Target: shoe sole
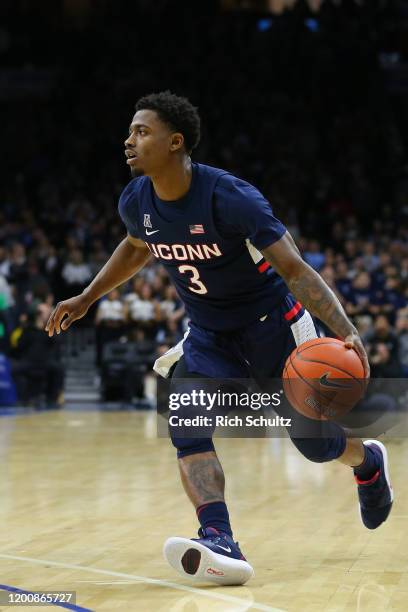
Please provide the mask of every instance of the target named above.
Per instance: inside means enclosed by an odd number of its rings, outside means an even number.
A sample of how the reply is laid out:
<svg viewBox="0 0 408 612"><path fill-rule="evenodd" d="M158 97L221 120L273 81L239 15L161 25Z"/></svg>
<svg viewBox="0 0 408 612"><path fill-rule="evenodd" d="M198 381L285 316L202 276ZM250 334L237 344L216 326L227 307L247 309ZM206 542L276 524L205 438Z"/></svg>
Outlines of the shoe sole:
<svg viewBox="0 0 408 612"><path fill-rule="evenodd" d="M177 537L173 537L166 540L163 549L163 553L166 560L176 571L184 577L201 580L205 580L214 583L222 585L242 585L254 576L254 570L248 562L236 559L232 559L226 556L214 552L205 546L190 539Z"/></svg>
<svg viewBox="0 0 408 612"><path fill-rule="evenodd" d="M367 440L362 443L365 445L373 445L377 446L380 450L382 454L384 466L384 473L390 492L391 502L392 506L394 499L394 493L393 488L391 484L389 472L388 461L388 453L386 448L384 444L383 444L377 440ZM361 507L359 503L359 512L361 521L366 528L367 528L363 521ZM384 521L376 527L379 527Z"/></svg>

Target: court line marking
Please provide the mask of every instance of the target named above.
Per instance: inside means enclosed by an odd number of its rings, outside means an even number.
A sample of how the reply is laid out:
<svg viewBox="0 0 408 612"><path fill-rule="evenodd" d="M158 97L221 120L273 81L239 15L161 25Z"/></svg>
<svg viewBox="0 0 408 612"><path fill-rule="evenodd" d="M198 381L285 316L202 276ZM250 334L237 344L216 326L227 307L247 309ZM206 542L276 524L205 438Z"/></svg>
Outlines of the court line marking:
<svg viewBox="0 0 408 612"><path fill-rule="evenodd" d="M78 580L75 582L82 583L86 583L100 585L128 585L133 583L135 581L127 580L121 580L109 581L103 580L105 581L99 580Z"/></svg>
<svg viewBox="0 0 408 612"><path fill-rule="evenodd" d="M202 590L198 588L183 585L169 581L142 576L95 568L79 565L34 558L4 554L0 554L0 559L5 559L30 563L37 565L47 565L54 567L84 571L97 574L106 575L127 579L136 582L141 582L188 592L212 599L224 601L230 603L249 606L248 609L259 610L266 612L286 612L285 610L272 607L265 604L249 601L238 597Z"/></svg>

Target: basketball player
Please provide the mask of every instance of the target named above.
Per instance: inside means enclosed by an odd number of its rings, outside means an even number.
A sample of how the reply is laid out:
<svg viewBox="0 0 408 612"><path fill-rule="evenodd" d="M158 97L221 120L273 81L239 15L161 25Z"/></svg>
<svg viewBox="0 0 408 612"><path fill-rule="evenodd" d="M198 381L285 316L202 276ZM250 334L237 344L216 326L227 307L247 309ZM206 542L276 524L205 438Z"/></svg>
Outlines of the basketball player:
<svg viewBox="0 0 408 612"><path fill-rule="evenodd" d="M276 378L281 376L285 360L296 346L317 336L311 315L318 317L361 358L367 378L370 374L367 356L359 335L336 297L317 272L303 261L293 240L284 226L274 215L270 205L255 187L223 170L192 162L190 156L200 139L200 121L197 111L188 100L167 92L145 96L138 101L125 144L125 155L133 177L120 196L119 213L127 229L127 236L118 246L106 264L82 294L59 303L45 325L49 335L58 334L86 314L90 305L137 273L153 255L166 268L190 317L189 330L183 341L156 362L155 369L164 376L172 371L172 383L189 377L230 378L248 377L255 373ZM244 584L254 573L234 540L224 496L224 475L211 438L183 439L173 435L182 483L195 509L201 526L197 539L171 538L165 543L165 557L182 575L203 578L221 584ZM357 487L362 521L367 528L375 529L387 519L394 501L388 473L386 448L376 440L346 439L344 429L330 422L330 436L292 437L292 441L304 456L314 462L338 461L353 469Z"/></svg>

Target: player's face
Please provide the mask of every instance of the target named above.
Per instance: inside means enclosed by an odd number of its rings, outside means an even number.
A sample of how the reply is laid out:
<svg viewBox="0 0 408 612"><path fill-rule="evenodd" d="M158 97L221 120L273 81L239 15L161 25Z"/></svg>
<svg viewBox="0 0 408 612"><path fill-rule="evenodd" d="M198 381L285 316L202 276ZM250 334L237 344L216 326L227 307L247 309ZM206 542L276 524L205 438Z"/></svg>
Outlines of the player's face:
<svg viewBox="0 0 408 612"><path fill-rule="evenodd" d="M155 174L168 163L171 153L174 134L165 123L161 121L155 111L149 110L138 110L133 118L129 130L129 136L125 141L125 154L127 158L127 163L130 167L132 176L146 175L151 176Z"/></svg>

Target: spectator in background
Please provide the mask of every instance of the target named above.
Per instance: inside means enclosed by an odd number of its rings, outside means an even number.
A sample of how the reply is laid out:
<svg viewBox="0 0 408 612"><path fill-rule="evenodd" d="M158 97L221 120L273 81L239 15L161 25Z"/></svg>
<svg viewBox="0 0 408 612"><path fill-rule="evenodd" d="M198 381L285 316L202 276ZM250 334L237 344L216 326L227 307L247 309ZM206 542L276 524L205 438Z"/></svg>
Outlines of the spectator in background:
<svg viewBox="0 0 408 612"><path fill-rule="evenodd" d="M182 339L183 335L182 330L181 332L180 326L176 320L171 318L167 320L165 329L166 333L164 340L166 342L171 346L175 345Z"/></svg>
<svg viewBox="0 0 408 612"><path fill-rule="evenodd" d="M18 299L23 300L24 298L24 293L26 289L26 283L28 274L27 271L27 267L26 250L23 244L17 242L12 244L10 252L9 282L15 286Z"/></svg>
<svg viewBox="0 0 408 612"><path fill-rule="evenodd" d="M378 258L379 264L377 268L373 271L372 275L372 279L373 285L376 290L382 290L384 286L386 278L386 274L385 270L390 266L392 266L392 259L390 254L386 251L381 251Z"/></svg>
<svg viewBox="0 0 408 612"><path fill-rule="evenodd" d="M376 248L374 243L369 241L365 241L363 247L363 253L362 257L365 269L370 273L374 271L379 265L379 258L376 252Z"/></svg>
<svg viewBox="0 0 408 612"><path fill-rule="evenodd" d="M324 254L325 266L332 266L332 268L335 264L335 253L333 248L329 247L324 250Z"/></svg>
<svg viewBox="0 0 408 612"><path fill-rule="evenodd" d="M150 280L145 277L146 282L151 286L152 292L154 296L157 300L161 302L164 298L167 285L166 279L162 278L158 273Z"/></svg>
<svg viewBox="0 0 408 612"><path fill-rule="evenodd" d="M166 319L175 321L177 323L181 320L184 315L185 311L184 307L181 301L178 296L176 289L173 285L169 284L165 289L163 298L160 303L160 310L162 317Z"/></svg>
<svg viewBox="0 0 408 612"><path fill-rule="evenodd" d="M159 343L175 344L180 340L183 334L182 331L182 321L185 314L185 309L177 294L176 288L172 285L167 285L164 291L164 298L160 303L160 313L161 319L158 333L156 338Z"/></svg>
<svg viewBox="0 0 408 612"><path fill-rule="evenodd" d="M0 275L8 279L10 275L10 261L8 253L8 251L5 246L0 245Z"/></svg>
<svg viewBox="0 0 408 612"><path fill-rule="evenodd" d="M91 279L92 277L92 272L90 267L84 260L83 252L79 248L75 248L70 251L68 260L63 267L61 274L66 286L66 290L70 295L81 293Z"/></svg>
<svg viewBox="0 0 408 612"><path fill-rule="evenodd" d="M395 313L397 311L405 306L405 300L402 287L402 282L396 274L386 276L384 287L383 291L382 291L378 300L380 311L390 317L391 321L395 321Z"/></svg>
<svg viewBox="0 0 408 612"><path fill-rule="evenodd" d="M47 407L52 408L61 407L63 400L64 369L60 361L58 338L49 338L44 332L44 324L41 311L34 309L28 315L26 323L23 327L20 334L16 339L16 345L11 355L12 359L12 376L16 383L18 396L23 403L40 402L44 396Z"/></svg>
<svg viewBox="0 0 408 612"><path fill-rule="evenodd" d="M408 281L408 257L404 257L401 261L400 264L400 276L403 282L404 281Z"/></svg>
<svg viewBox="0 0 408 612"><path fill-rule="evenodd" d="M354 318L354 322L361 337L364 338L372 331L372 324L373 320L370 315L359 315Z"/></svg>
<svg viewBox="0 0 408 612"><path fill-rule="evenodd" d="M336 286L335 280L336 276L334 267L331 265L327 265L327 264L320 270L320 274L325 281L332 290L338 295L339 293ZM340 296L341 301L343 299L341 295Z"/></svg>
<svg viewBox="0 0 408 612"><path fill-rule="evenodd" d="M118 289L115 289L108 293L106 297L99 302L95 318L96 342L96 360L98 367L102 364L103 347L108 343L118 339L126 332L127 310L127 305L121 299Z"/></svg>
<svg viewBox="0 0 408 612"><path fill-rule="evenodd" d="M396 319L395 327L398 338L398 344L399 352L398 350L399 360L403 369L404 376L408 378L408 306L398 311Z"/></svg>
<svg viewBox="0 0 408 612"><path fill-rule="evenodd" d="M11 293L10 288L4 276L0 275L0 353L8 354L8 338L10 331L10 327L8 314L11 297Z"/></svg>
<svg viewBox="0 0 408 612"><path fill-rule="evenodd" d="M34 257L30 256L27 261L27 276L23 284L24 290L24 296L26 303L30 305L34 301L38 299L42 301L49 292L50 294L50 287L46 277L41 273L38 261Z"/></svg>
<svg viewBox="0 0 408 612"><path fill-rule="evenodd" d="M13 303L12 290L10 285L7 280L6 276L0 273L0 295L2 296L3 302L4 303L6 304L5 308L8 308Z"/></svg>
<svg viewBox="0 0 408 612"><path fill-rule="evenodd" d="M129 310L129 316L130 338L139 340L144 339L151 340L155 338L161 317L160 306L159 302L153 297L152 289L146 281L141 286L136 279L133 286L134 288L132 294L128 295L127 299Z"/></svg>
<svg viewBox="0 0 408 612"><path fill-rule="evenodd" d="M397 378L401 377L403 373L401 365L398 360L394 359L391 354L389 347L386 343L378 342L375 346L375 348L368 353L369 357L372 378Z"/></svg>
<svg viewBox="0 0 408 612"><path fill-rule="evenodd" d="M325 263L325 256L321 249L319 242L316 240L310 240L307 249L304 251L303 256L306 262L313 268L318 271L322 268Z"/></svg>
<svg viewBox="0 0 408 612"><path fill-rule="evenodd" d="M343 299L347 302L351 300L352 288L352 279L353 271L350 270L347 264L344 259L340 259L342 260L337 261L335 268L336 275L335 276L335 282L338 293L342 295Z"/></svg>
<svg viewBox="0 0 408 612"><path fill-rule="evenodd" d="M134 276L131 280L131 289L127 292L123 298L129 309L132 302L140 299L140 293L142 288L146 281L141 274Z"/></svg>
<svg viewBox="0 0 408 612"><path fill-rule="evenodd" d="M41 319L44 325L44 328L47 322L54 307L54 297L52 293L47 292L42 299L38 299L38 303L37 308L38 315ZM37 296L40 298L42 296Z"/></svg>
<svg viewBox="0 0 408 612"><path fill-rule="evenodd" d="M92 246L92 250L90 256L89 263L92 275L92 277L96 276L96 275L105 264L109 257L109 255L103 245L103 242L100 240L95 240Z"/></svg>
<svg viewBox="0 0 408 612"><path fill-rule="evenodd" d="M367 272L359 272L352 282L346 305L346 311L349 316L354 316L360 314L370 314L374 296L372 289L372 284L370 276Z"/></svg>
<svg viewBox="0 0 408 612"><path fill-rule="evenodd" d="M62 297L64 293L63 282L60 275L61 270L61 266L56 247L52 245L49 245L43 254L42 265L42 269L51 287L53 292L58 298Z"/></svg>
<svg viewBox="0 0 408 612"><path fill-rule="evenodd" d="M53 276L58 266L58 259L56 247L52 245L48 245L47 249L43 254L43 258L42 260L43 264L43 268L48 277Z"/></svg>
<svg viewBox="0 0 408 612"><path fill-rule="evenodd" d="M357 240L353 239L349 239L345 241L343 249L344 251L344 255L346 262L350 264L351 263L358 257L359 253L358 244Z"/></svg>
<svg viewBox="0 0 408 612"><path fill-rule="evenodd" d="M371 374L373 378L396 378L402 376L402 367L399 358L399 343L396 334L392 329L389 321L385 315L378 315L374 323L374 329L366 334L365 341L370 363L372 370Z"/></svg>

